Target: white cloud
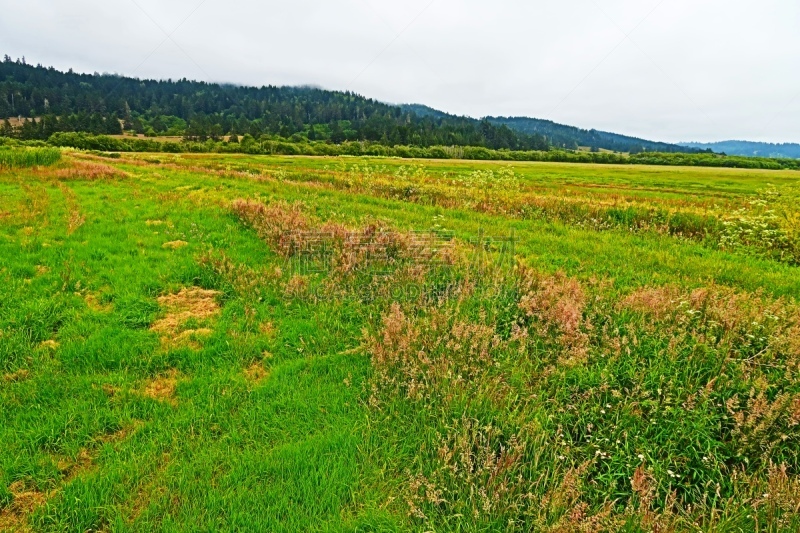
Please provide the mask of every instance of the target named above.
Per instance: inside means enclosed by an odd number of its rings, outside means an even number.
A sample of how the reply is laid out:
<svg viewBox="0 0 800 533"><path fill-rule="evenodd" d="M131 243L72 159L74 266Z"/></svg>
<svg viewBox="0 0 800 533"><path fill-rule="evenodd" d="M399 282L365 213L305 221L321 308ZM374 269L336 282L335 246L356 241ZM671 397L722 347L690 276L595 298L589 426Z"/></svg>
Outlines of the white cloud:
<svg viewBox="0 0 800 533"><path fill-rule="evenodd" d="M334 89L351 90L388 102L418 102L459 114L532 116L666 141L740 139L800 142L797 124L800 117L800 38L800 5L790 0L626 0L565 0L558 2L499 0L490 3L473 0L328 0L261 1L183 0L70 0L0 0L1 53L60 68L172 79L181 77L248 84L312 84Z"/></svg>

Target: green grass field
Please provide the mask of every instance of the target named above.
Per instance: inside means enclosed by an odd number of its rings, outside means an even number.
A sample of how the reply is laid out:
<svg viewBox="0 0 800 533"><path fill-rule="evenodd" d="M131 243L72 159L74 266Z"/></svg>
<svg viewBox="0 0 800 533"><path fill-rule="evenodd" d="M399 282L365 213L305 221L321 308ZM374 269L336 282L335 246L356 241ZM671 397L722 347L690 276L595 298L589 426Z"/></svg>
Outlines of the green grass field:
<svg viewBox="0 0 800 533"><path fill-rule="evenodd" d="M0 168L0 531L797 531L800 526L800 178L798 172L670 167L217 155L124 154L110 157L67 151L63 155Z"/></svg>

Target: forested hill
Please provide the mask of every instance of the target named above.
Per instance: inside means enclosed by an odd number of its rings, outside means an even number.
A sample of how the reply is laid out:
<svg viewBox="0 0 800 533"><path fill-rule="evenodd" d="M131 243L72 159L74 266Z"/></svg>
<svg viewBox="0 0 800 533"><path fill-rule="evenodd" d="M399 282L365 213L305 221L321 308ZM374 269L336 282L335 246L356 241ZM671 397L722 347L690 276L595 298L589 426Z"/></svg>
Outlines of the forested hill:
<svg viewBox="0 0 800 533"><path fill-rule="evenodd" d="M541 135L516 132L507 127L465 117L424 116L348 92L339 92L310 88L263 86L259 88L221 85L187 80L169 81L142 80L106 74L82 74L29 65L23 60L14 61L7 56L0 66L0 117L38 117L38 122L31 121L13 130L9 121L3 121L1 134L33 139L46 139L55 132L78 131L109 134L120 133L120 121L127 129L151 135L181 135L194 140L217 139L229 134L260 136L266 134L294 140L321 140L337 143L348 141L370 141L386 145L445 146L480 146L495 149L526 150L546 150L550 147Z"/></svg>
<svg viewBox="0 0 800 533"><path fill-rule="evenodd" d="M582 147L632 153L651 152L699 152L699 149L671 144L646 140L602 131L581 129L576 127L558 124L548 120L520 117L487 117L488 122L498 126L505 125L518 132L531 135L541 135L547 138L548 142L557 148L574 149Z"/></svg>
<svg viewBox="0 0 800 533"><path fill-rule="evenodd" d="M406 111L414 113L421 117L446 118L458 118L455 116L422 104L401 104L400 107Z"/></svg>
<svg viewBox="0 0 800 533"><path fill-rule="evenodd" d="M790 143L781 143L777 144L769 143L732 140L712 143L681 143L682 146L699 149L709 149L721 153L740 156L800 159L800 144Z"/></svg>

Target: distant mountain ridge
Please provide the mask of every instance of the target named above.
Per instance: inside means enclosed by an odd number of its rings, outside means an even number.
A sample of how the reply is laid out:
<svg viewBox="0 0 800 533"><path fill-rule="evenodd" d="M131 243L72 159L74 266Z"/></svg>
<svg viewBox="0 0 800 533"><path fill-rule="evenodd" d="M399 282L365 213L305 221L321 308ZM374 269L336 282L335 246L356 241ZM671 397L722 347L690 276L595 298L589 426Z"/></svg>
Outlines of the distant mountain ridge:
<svg viewBox="0 0 800 533"><path fill-rule="evenodd" d="M800 159L800 144L794 143L781 143L777 144L771 143L757 142L733 140L710 143L699 143L693 142L679 143L681 146L703 150L710 149L715 152L720 152L725 154L752 157L787 158L794 159Z"/></svg>
<svg viewBox="0 0 800 533"><path fill-rule="evenodd" d="M519 133L544 136L550 144L556 148L569 149L573 150L584 147L608 150L618 152L636 153L647 152L691 153L705 150L693 147L647 140L629 136L596 130L587 130L571 126L559 124L549 120L538 119L526 117L490 117L482 119L496 126L505 126ZM421 104L402 104L401 108L420 117L428 117L434 119L461 118Z"/></svg>
<svg viewBox="0 0 800 533"><path fill-rule="evenodd" d="M588 130L572 126L564 125L548 120L525 117L486 117L490 123L497 126L504 125L520 133L544 135L554 147L570 149L576 149L580 147L587 147L635 154L643 152L697 152L702 150L691 147L661 142L647 140L635 137L592 129Z"/></svg>

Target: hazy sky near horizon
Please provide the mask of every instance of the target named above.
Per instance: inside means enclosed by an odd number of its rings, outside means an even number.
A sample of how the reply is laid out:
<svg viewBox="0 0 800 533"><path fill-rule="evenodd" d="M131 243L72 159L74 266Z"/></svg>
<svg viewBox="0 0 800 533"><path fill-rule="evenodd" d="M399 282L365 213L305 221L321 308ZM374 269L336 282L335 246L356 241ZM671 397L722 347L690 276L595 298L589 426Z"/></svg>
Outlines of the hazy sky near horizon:
<svg viewBox="0 0 800 533"><path fill-rule="evenodd" d="M800 143L800 1L787 0L563 0L556 2L509 0L283 0L0 0L0 52L35 63L86 72L110 72L145 78L185 78L250 85L314 85L336 90L349 90L390 103L421 103L452 113L480 117L490 115L528 116L670 142L736 139Z"/></svg>

